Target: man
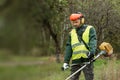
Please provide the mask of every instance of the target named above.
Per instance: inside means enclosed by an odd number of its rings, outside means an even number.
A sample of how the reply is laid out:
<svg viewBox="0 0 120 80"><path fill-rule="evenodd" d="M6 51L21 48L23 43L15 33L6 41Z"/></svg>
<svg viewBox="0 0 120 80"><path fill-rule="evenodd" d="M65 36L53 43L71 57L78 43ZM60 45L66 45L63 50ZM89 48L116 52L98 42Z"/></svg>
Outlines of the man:
<svg viewBox="0 0 120 80"><path fill-rule="evenodd" d="M83 64L84 63L91 60L94 56L96 49L97 41L95 28L93 26L87 25L84 23L84 15L81 13L74 13L70 15L70 20L73 27L73 29L72 29L68 38L68 40L66 46L66 53L64 59L63 69L66 70L69 66L70 59L72 59L71 72L71 74L78 70ZM94 79L93 68L93 63L92 63L88 65L82 70L85 76L85 80L92 80ZM79 72L70 79L72 80L79 80L79 76L81 73L81 71Z"/></svg>

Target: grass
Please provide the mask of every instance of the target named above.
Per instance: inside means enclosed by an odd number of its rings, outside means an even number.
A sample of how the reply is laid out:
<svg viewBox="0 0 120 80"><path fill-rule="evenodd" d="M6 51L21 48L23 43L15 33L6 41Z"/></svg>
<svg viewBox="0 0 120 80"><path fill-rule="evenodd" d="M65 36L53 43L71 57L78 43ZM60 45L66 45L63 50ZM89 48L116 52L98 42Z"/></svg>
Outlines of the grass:
<svg viewBox="0 0 120 80"><path fill-rule="evenodd" d="M65 80L65 78L69 75L70 71L71 70L61 71L61 69L62 63L59 64L54 61L50 61L48 57L21 57L15 56L11 58L10 57L10 61L14 63L15 62L19 63L19 62L23 63L21 62L26 62L27 64L28 60L30 62L36 61L40 61L41 63L41 61L44 63L29 65L23 64L25 65L17 64L13 66L6 65L2 66L0 66L0 80ZM120 70L118 69L120 66L120 61L119 61L115 59L103 59L105 60L101 59L100 59L96 60L96 61L94 65L95 65L94 71L95 73L95 80L118 80L120 79L119 74L120 76ZM82 73L80 80L84 80L84 77ZM5 63L8 61L3 62Z"/></svg>

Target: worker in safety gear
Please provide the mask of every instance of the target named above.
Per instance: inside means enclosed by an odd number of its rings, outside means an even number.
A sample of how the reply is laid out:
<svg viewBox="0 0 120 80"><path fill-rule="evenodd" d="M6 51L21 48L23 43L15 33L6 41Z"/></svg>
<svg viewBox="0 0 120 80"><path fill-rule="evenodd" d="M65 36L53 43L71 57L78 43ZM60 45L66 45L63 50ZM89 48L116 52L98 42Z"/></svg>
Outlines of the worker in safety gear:
<svg viewBox="0 0 120 80"><path fill-rule="evenodd" d="M66 52L64 58L63 68L65 71L68 67L69 69L70 58L71 60L71 64L72 62L71 69L71 74L78 70L83 64L84 63L91 60L94 56L96 49L97 44L96 31L94 27L90 25L86 25L85 23L85 19L83 14L81 13L74 13L70 15L70 20L73 27L73 28L70 32L67 43L66 44ZM94 78L93 67L93 63L92 63L88 65L82 70L84 74L85 78L85 80L93 80ZM79 72L70 79L72 80L79 80L79 77L81 73L81 71Z"/></svg>

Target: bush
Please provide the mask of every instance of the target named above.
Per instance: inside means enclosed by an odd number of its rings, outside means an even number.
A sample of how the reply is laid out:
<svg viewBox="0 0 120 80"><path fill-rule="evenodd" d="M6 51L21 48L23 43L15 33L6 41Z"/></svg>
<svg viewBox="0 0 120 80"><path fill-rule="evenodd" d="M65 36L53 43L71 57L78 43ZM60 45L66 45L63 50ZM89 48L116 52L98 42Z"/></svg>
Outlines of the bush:
<svg viewBox="0 0 120 80"><path fill-rule="evenodd" d="M1 49L0 52L0 61L4 61L12 59L11 58L11 51L10 51L6 49Z"/></svg>

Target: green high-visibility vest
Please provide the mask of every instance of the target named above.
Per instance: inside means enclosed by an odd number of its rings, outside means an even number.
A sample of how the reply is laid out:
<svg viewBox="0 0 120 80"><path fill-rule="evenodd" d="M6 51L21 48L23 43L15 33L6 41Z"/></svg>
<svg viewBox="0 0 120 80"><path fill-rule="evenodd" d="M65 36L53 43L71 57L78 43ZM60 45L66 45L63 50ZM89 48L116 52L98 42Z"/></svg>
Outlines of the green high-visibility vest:
<svg viewBox="0 0 120 80"><path fill-rule="evenodd" d="M79 59L82 57L85 58L87 58L87 54L89 51L86 47L84 43L81 41L79 41L78 36L76 32L76 29L72 29L70 33L71 33L71 44L73 52L72 56L72 60ZM83 33L82 38L85 42L87 45L89 42L89 36L90 28L93 26L87 26L87 27Z"/></svg>

